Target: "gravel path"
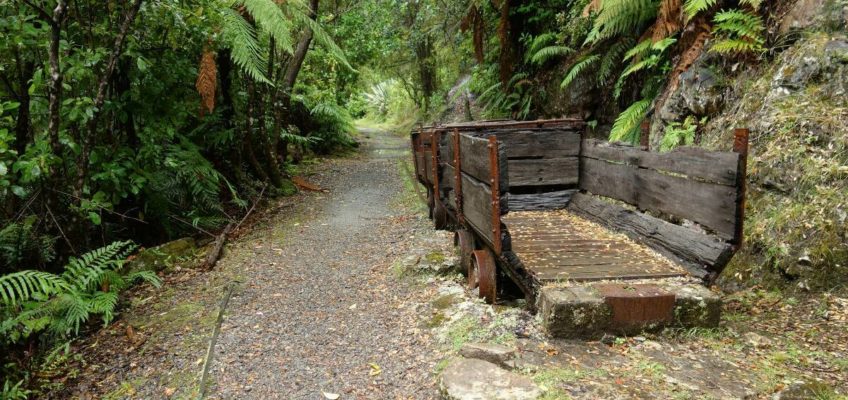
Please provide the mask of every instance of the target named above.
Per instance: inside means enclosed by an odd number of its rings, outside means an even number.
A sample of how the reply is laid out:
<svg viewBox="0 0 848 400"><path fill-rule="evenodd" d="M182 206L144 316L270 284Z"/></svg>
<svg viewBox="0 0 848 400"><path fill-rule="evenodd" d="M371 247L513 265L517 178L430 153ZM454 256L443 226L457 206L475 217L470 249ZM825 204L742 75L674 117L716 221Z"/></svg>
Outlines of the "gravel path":
<svg viewBox="0 0 848 400"><path fill-rule="evenodd" d="M382 132L368 131L363 156L335 161L324 179L312 177L330 193L320 197L300 221L290 221L284 235L264 235L254 238L254 254L241 272L244 281L230 302L216 347L215 360L212 366L209 398L322 399L340 395L342 399L423 399L436 397L433 369L439 356L428 334L420 329L419 305L425 300L413 281L401 279L392 274L392 265L404 252L403 245L411 229L401 208L397 206L403 189L398 157L407 157L405 140Z"/></svg>

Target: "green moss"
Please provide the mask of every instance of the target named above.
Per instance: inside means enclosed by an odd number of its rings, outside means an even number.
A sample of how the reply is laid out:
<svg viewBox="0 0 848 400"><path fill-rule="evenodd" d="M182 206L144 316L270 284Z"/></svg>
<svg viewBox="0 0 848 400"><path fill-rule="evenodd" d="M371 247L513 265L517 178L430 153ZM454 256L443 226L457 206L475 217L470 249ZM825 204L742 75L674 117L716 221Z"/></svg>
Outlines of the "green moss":
<svg viewBox="0 0 848 400"><path fill-rule="evenodd" d="M462 301L461 297L455 294L448 294L440 297L435 300L431 303L437 310L443 310L449 308L449 307Z"/></svg>
<svg viewBox="0 0 848 400"><path fill-rule="evenodd" d="M425 259L428 263L433 264L440 264L444 262L445 262L446 258L444 254L442 252L438 251L433 251L425 256Z"/></svg>

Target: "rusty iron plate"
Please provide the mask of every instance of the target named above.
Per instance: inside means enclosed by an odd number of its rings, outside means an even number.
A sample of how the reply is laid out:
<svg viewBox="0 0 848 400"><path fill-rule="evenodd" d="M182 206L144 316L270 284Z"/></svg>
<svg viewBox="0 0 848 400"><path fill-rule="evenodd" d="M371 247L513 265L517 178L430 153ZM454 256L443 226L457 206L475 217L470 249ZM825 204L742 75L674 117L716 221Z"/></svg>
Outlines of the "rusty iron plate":
<svg viewBox="0 0 848 400"><path fill-rule="evenodd" d="M597 284L593 285L611 308L613 316L612 323L614 327L625 328L636 326L643 326L654 323L662 324L672 320L675 301L675 295L653 284Z"/></svg>

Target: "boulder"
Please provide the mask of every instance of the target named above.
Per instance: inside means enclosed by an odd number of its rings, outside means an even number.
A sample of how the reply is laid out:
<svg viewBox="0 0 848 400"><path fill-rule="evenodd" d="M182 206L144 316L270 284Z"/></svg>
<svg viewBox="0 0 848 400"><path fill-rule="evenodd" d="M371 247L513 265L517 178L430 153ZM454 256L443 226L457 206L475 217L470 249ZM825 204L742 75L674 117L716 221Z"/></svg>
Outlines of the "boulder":
<svg viewBox="0 0 848 400"><path fill-rule="evenodd" d="M538 399L542 394L542 390L528 378L503 369L490 362L476 359L456 359L448 365L441 375L439 385L442 398L446 400L531 400Z"/></svg>

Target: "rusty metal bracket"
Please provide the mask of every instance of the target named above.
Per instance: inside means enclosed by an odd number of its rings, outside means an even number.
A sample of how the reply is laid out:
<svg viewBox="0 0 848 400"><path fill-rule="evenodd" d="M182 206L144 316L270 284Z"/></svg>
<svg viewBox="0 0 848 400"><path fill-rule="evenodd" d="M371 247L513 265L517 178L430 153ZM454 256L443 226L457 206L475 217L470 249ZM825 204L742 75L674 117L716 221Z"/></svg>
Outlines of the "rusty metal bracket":
<svg viewBox="0 0 848 400"><path fill-rule="evenodd" d="M500 176L499 165L498 144L497 137L493 135L488 137L488 144L491 182L492 208L493 240L494 250L496 255L500 255L502 250L501 226L500 209Z"/></svg>
<svg viewBox="0 0 848 400"><path fill-rule="evenodd" d="M454 189L456 200L456 210L457 218L460 224L464 224L465 220L463 210L462 176L461 167L460 140L460 134L458 129L454 129L452 136L454 156L455 177L455 184Z"/></svg>
<svg viewBox="0 0 848 400"><path fill-rule="evenodd" d="M736 249L742 246L744 237L744 229L745 209L747 185L747 161L749 149L749 129L745 128L737 128L734 133L734 138L733 151L739 155L737 174L736 222L734 239L733 244Z"/></svg>

